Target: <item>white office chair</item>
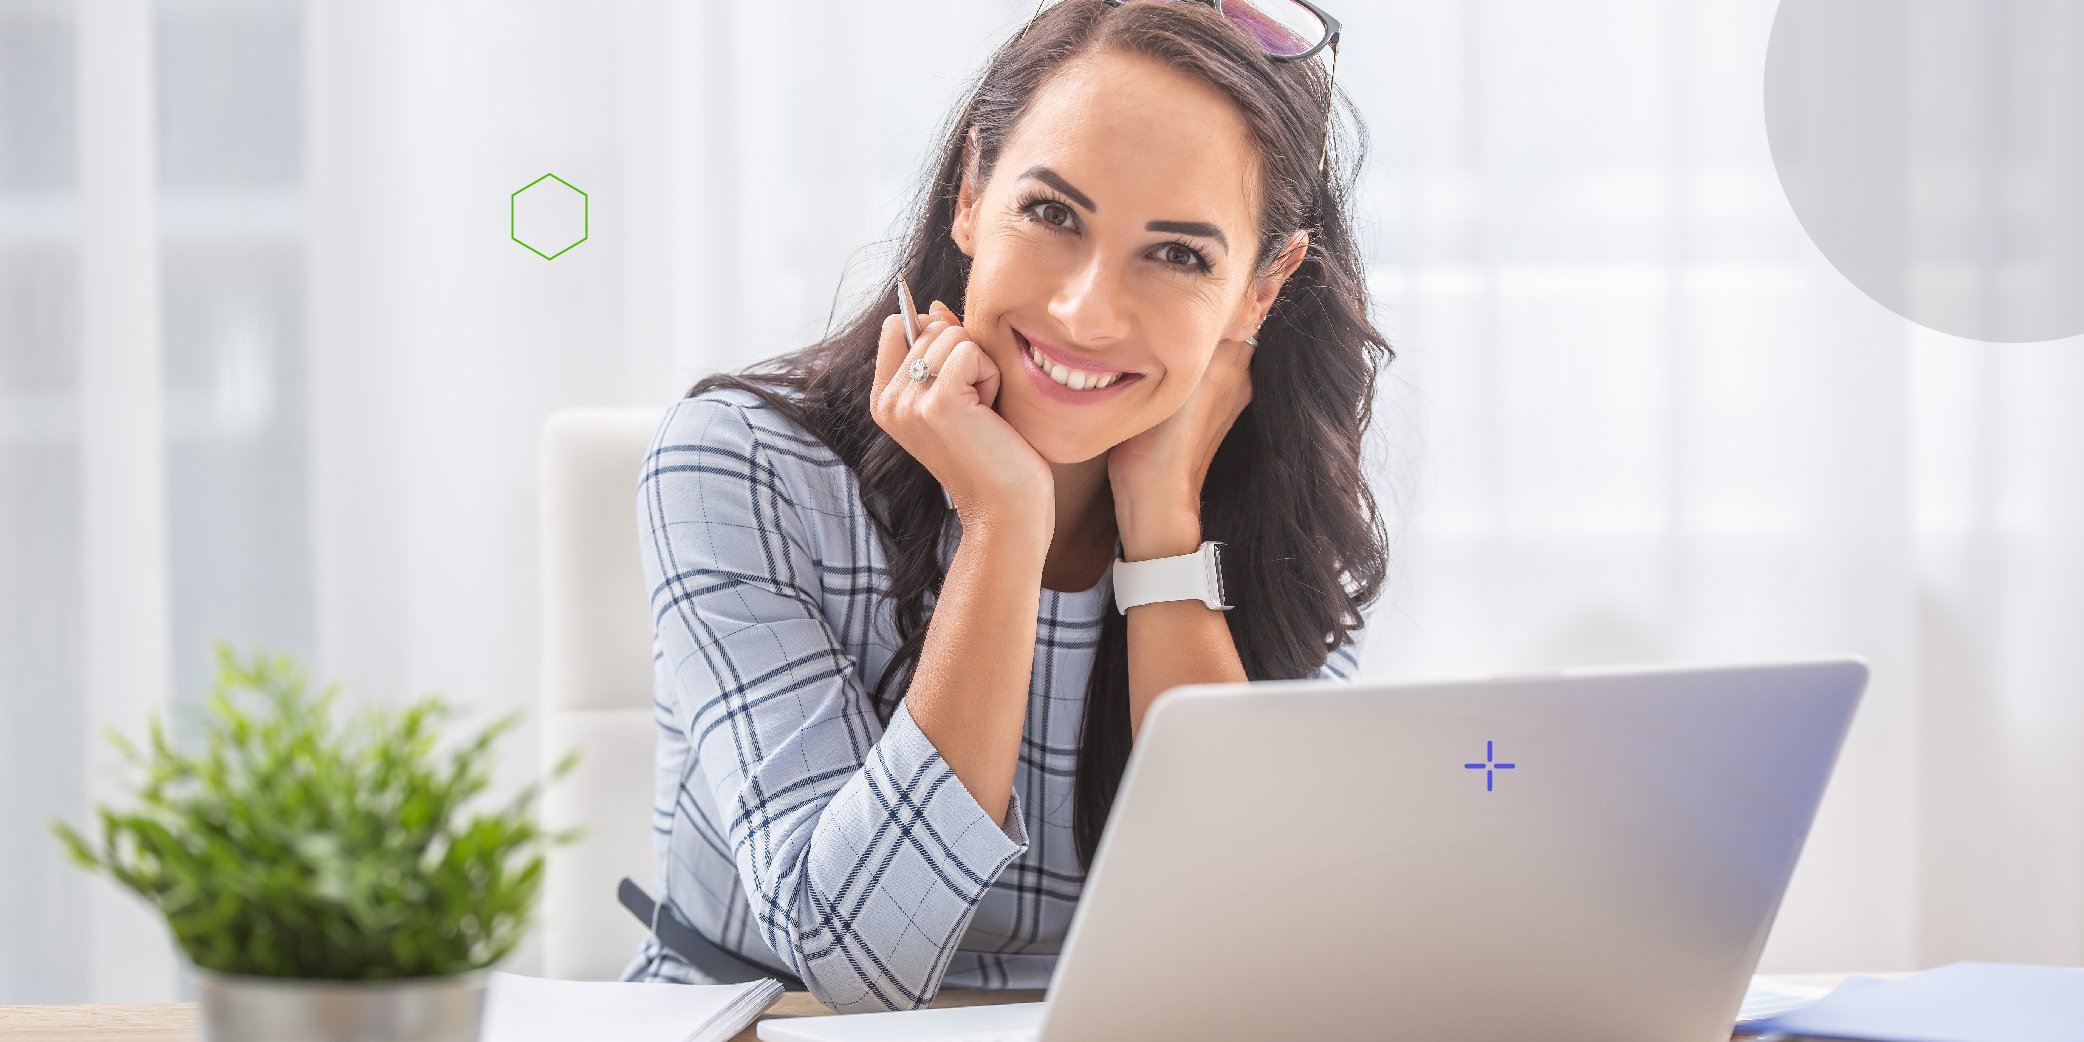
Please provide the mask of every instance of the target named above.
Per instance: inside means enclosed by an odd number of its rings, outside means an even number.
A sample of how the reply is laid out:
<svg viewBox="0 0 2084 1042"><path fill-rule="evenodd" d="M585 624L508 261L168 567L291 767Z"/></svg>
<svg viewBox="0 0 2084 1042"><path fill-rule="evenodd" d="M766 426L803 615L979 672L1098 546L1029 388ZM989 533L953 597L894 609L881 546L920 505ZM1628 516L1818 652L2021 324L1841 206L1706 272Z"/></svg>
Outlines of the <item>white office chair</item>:
<svg viewBox="0 0 2084 1042"><path fill-rule="evenodd" d="M653 797L655 742L650 610L639 557L635 502L640 465L664 413L657 409L573 409L554 413L544 424L540 456L542 634L541 759L545 771L573 747L582 758L573 772L547 788L539 805L543 827L553 830L584 826L586 838L547 852L539 922L543 976L575 980L615 980L637 950L646 930L616 901L616 885L626 876L655 891L650 807Z"/></svg>

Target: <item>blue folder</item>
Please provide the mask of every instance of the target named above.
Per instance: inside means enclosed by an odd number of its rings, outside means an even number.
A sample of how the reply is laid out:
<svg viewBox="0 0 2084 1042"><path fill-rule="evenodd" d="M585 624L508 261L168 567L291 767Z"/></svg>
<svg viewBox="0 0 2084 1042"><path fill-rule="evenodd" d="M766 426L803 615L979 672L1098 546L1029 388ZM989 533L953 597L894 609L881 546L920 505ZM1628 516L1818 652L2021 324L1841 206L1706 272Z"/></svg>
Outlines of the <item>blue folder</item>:
<svg viewBox="0 0 2084 1042"><path fill-rule="evenodd" d="M1744 1031L1875 1042L2084 1042L2084 968L1973 962L1959 962L1892 981L1855 978L1809 1007L1744 1025Z"/></svg>

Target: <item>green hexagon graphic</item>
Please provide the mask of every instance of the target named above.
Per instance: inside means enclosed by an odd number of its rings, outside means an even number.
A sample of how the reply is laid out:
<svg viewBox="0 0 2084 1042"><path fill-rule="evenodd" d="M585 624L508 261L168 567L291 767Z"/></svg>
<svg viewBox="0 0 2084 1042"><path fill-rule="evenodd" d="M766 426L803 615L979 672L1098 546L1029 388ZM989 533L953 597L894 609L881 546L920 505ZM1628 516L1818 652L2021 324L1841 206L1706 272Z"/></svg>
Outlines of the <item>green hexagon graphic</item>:
<svg viewBox="0 0 2084 1042"><path fill-rule="evenodd" d="M510 200L510 238L546 260L553 260L588 238L590 231L590 202L586 193L551 173L547 173L512 193Z"/></svg>

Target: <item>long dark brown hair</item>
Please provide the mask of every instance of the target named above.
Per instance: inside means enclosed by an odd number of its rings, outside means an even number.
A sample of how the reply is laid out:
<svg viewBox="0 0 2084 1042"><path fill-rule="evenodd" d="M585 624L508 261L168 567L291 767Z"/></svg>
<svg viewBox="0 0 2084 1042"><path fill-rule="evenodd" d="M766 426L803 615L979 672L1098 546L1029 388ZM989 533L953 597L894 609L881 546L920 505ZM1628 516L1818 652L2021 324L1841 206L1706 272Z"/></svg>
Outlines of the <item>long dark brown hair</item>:
<svg viewBox="0 0 2084 1042"><path fill-rule="evenodd" d="M1309 677L1363 621L1361 612L1380 592L1387 565L1387 530L1363 475L1363 434L1370 421L1377 373L1395 354L1369 317L1361 266L1346 214L1347 193L1365 152L1365 129L1356 118L1353 162L1322 137L1333 90L1321 60L1273 64L1252 40L1211 7L1197 3L1108 5L1100 0L1063 0L1040 13L1018 36L999 47L949 124L895 269L877 284L888 287L902 274L920 301L964 299L970 260L949 237L971 129L976 133L975 182L981 192L1010 134L1047 79L1074 58L1103 50L1145 56L1214 85L1235 103L1257 147L1262 205L1255 270L1274 271L1277 251L1298 229L1310 231L1308 250L1261 326L1251 369L1252 398L1218 449L1205 480L1201 515L1204 538L1226 542L1227 622L1248 676L1253 680ZM825 340L734 374L714 374L696 382L688 397L726 386L750 391L815 435L855 472L889 562L889 597L901 645L872 689L876 711L887 724L916 668L926 634L929 593L937 598L945 575L939 549L950 522L937 480L872 420L869 407L882 320L893 309L888 294L877 294ZM1087 694L1075 783L1073 829L1080 865L1089 868L1131 748L1126 621L1111 603L1106 607Z"/></svg>

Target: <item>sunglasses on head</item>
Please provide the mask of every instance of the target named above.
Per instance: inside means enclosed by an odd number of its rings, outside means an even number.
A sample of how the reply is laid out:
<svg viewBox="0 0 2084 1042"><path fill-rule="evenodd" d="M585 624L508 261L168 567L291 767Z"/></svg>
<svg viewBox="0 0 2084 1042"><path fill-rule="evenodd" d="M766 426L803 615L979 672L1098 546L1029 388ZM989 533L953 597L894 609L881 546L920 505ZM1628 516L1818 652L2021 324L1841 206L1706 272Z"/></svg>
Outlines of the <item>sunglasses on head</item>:
<svg viewBox="0 0 2084 1042"><path fill-rule="evenodd" d="M1258 44L1270 60L1277 62L1302 61L1329 47L1328 76L1335 77L1341 26L1337 19L1308 0L1167 0L1171 2L1197 2L1211 6ZM1328 153L1333 109L1328 104L1318 171L1322 173ZM1126 0L1105 0L1110 6L1121 7ZM1041 0L1029 24L1048 1Z"/></svg>

